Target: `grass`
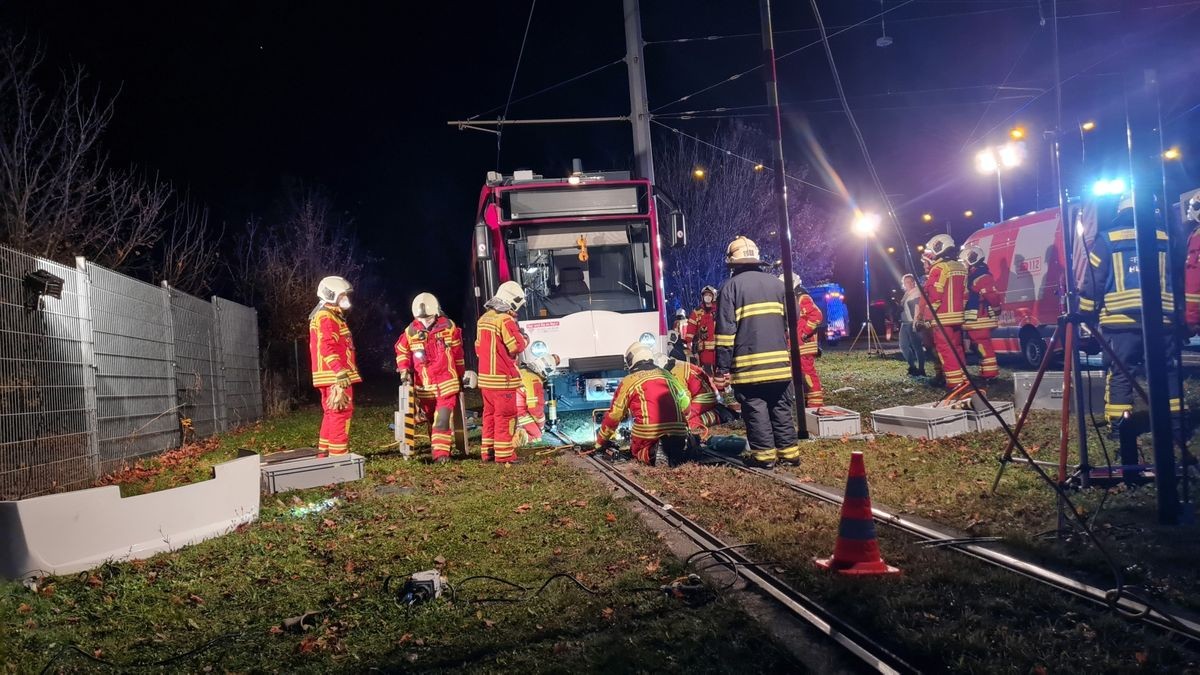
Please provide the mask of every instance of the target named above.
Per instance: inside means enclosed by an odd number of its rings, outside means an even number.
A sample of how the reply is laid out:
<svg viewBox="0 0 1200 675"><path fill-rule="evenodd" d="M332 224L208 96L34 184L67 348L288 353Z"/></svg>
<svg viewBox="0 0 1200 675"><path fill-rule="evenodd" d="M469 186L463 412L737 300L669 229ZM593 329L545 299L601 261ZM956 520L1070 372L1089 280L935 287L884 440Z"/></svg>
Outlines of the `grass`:
<svg viewBox="0 0 1200 675"><path fill-rule="evenodd" d="M607 489L553 459L531 459L508 470L467 460L439 467L372 451L390 442L387 407L367 407L357 413L351 439L352 450L369 456L367 479L353 484L264 498L260 519L229 535L144 561L108 565L78 577L41 578L36 591L15 583L0 583L0 661L9 672L94 670L99 666L66 645L114 663L156 662L216 640L212 646L167 666L179 671L320 672L367 669L556 672L585 670L718 671L735 664L746 671L795 670L797 665L743 614L722 599L694 609L660 595L631 590L667 582L683 571L665 548ZM265 451L312 444L319 414L306 411L262 423L123 475L123 489L134 494L205 477L211 464L233 456L239 446ZM382 590L385 579L437 566L453 582L484 573L534 588L553 573L571 573L598 593L591 596L561 578L538 596L519 602L476 602L478 598L524 596L482 579L458 587L455 601L404 609ZM281 629L283 620L316 611L312 628L299 634ZM327 511L296 517L292 508L335 497L339 502ZM411 488L408 494L378 493L383 486Z"/></svg>

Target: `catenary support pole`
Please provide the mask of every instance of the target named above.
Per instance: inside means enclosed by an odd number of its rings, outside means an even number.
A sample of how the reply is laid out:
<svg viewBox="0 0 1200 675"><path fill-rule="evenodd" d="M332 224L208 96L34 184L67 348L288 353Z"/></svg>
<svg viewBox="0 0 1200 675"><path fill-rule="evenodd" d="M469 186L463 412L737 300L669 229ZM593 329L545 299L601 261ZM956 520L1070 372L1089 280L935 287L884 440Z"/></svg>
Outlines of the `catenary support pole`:
<svg viewBox="0 0 1200 675"><path fill-rule="evenodd" d="M639 177L647 179L653 184L655 180L651 140L650 121L643 51L644 44L640 16L640 0L623 0L624 9L627 71L631 111L629 117L632 126L633 144L636 167Z"/></svg>
<svg viewBox="0 0 1200 675"><path fill-rule="evenodd" d="M787 204L786 168L783 147L783 134L777 84L777 79L770 0L759 0L760 16L765 66L767 102L773 112L774 120L773 156L775 191L778 224L777 228L785 285L785 305L792 375L795 392L799 438L807 440L808 434L805 416L805 390L803 374L800 365L797 298L794 291L795 279L793 268L791 234Z"/></svg>

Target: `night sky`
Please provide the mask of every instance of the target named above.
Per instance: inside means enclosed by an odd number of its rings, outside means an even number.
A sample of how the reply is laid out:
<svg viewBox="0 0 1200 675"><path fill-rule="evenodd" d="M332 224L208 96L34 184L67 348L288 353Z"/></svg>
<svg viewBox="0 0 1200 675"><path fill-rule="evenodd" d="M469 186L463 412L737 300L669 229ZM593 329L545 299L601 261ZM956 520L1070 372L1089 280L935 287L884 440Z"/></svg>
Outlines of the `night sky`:
<svg viewBox="0 0 1200 675"><path fill-rule="evenodd" d="M496 168L495 136L446 126L446 120L468 117L505 104L530 4L526 3L140 2L95 3L42 0L0 4L0 24L43 42L53 66L84 65L102 91L120 92L105 146L116 164L137 164L189 189L235 232L248 216L274 210L284 185L297 182L327 186L339 208L352 215L366 244L382 262L377 270L397 295L432 289L453 306L462 295L463 269L478 192L486 171ZM833 37L834 53L874 161L914 244L947 225L960 238L996 215L995 182L973 172L973 155L986 142L1003 142L1014 123L1030 131L1029 160L1005 184L1007 216L1054 205L1047 148L1039 135L1054 124L1050 38L1050 0L885 1L890 48L875 46L882 29L878 19ZM1169 195L1200 185L1200 39L1200 2L1169 0L1144 5L1175 5L1142 13L1149 29L1131 33L1116 0L1059 1L1064 104L1064 171L1072 191L1119 166L1123 131L1122 38L1133 34L1135 48L1150 50L1160 69L1165 144L1180 146L1185 160L1167 165ZM726 107L761 126L764 96L759 72L678 103L677 98L759 64L758 3L642 0L646 41L714 35L743 37L646 46L650 104L667 124L704 137L730 113L717 120L680 120L671 113ZM519 97L624 56L621 2L538 2L514 95ZM787 116L789 162L801 164L809 154L798 131L808 125L859 207L882 208L836 98L824 52L817 44L779 61L780 89ZM564 175L575 156L589 168L630 168L631 142L627 124L578 127L522 127L504 133L500 169L531 168L547 175ZM509 118L622 115L629 110L624 66L617 64L579 82L511 106ZM779 54L816 41L808 2L775 3ZM827 0L820 5L832 32L881 12L879 0ZM855 293L861 264L857 244L842 246L835 276ZM1078 123L1087 119L1099 125L1087 138L1088 166L1081 165ZM848 218L844 200L813 192L839 218ZM935 214L933 227L920 222L924 211ZM830 236L846 237L840 222ZM896 243L888 232L880 246Z"/></svg>

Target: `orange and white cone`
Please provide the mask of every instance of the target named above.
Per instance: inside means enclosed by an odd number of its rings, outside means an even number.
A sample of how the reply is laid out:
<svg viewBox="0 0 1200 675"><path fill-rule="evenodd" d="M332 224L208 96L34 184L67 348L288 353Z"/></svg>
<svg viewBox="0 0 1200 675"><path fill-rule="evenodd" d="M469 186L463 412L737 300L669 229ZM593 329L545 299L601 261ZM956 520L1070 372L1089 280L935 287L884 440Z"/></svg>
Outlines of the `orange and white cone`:
<svg viewBox="0 0 1200 675"><path fill-rule="evenodd" d="M852 455L835 548L832 558L815 560L816 565L824 569L830 569L846 575L882 575L899 573L900 569L887 565L881 558L876 535L863 456L862 452L856 450Z"/></svg>

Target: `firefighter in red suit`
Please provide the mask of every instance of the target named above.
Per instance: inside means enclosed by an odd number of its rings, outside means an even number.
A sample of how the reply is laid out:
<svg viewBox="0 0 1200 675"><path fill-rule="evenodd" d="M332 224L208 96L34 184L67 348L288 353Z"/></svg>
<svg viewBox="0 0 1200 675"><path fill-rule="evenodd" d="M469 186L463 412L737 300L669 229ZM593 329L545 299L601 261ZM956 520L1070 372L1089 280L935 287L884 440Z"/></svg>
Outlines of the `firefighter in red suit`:
<svg viewBox="0 0 1200 675"><path fill-rule="evenodd" d="M686 410L687 424L690 432L695 435L703 442L707 441L711 435L709 427L719 422L719 416L717 412L718 399L715 386L710 375L697 365L686 361L674 359L667 363L666 368L687 391L691 402Z"/></svg>
<svg viewBox="0 0 1200 675"><path fill-rule="evenodd" d="M343 315L351 306L349 297L352 287L344 278L331 276L321 280L317 290L318 304L309 315L310 353L313 386L320 391L323 414L318 443L318 457L348 454L348 437L353 411L353 398L352 385L363 381L356 367L355 350L350 330Z"/></svg>
<svg viewBox="0 0 1200 675"><path fill-rule="evenodd" d="M1185 298L1185 322L1192 335L1200 334L1200 195L1195 195L1188 201L1186 217L1190 224L1191 230L1187 243L1187 255L1185 265L1185 278L1184 282Z"/></svg>
<svg viewBox="0 0 1200 675"><path fill-rule="evenodd" d="M1000 376L996 354L991 338L991 331L999 325L997 321L1002 300L1002 295L996 288L995 280L991 274L986 261L986 256L982 248L973 244L964 245L958 260L967 267L967 295L965 307L963 329L980 358L980 378L988 382Z"/></svg>
<svg viewBox="0 0 1200 675"><path fill-rule="evenodd" d="M420 293L412 303L413 321L405 330L395 344L396 366L403 384L412 384L417 402L429 426L432 458L435 463L449 462L453 436L452 419L462 387L473 388L476 384L476 374L465 369L461 330L453 321L441 314L439 301L431 293Z"/></svg>
<svg viewBox="0 0 1200 675"><path fill-rule="evenodd" d="M716 363L716 302L717 290L711 286L705 286L701 292L701 306L693 310L688 320L687 327L687 344L692 344L692 353L696 355L699 363L706 372L712 373Z"/></svg>
<svg viewBox="0 0 1200 675"><path fill-rule="evenodd" d="M815 366L815 360L819 352L818 328L824 318L821 311L805 288L797 281L796 290L798 315L797 328L800 343L799 348L801 370L804 377L805 399L805 407L821 407L824 403L822 385ZM785 278L780 274L781 281Z"/></svg>
<svg viewBox="0 0 1200 675"><path fill-rule="evenodd" d="M921 307L924 327L931 332L939 370L933 381L943 381L947 389L953 390L966 382L966 376L961 365L965 360L962 338L962 328L965 310L967 270L957 258L957 251L953 240L948 234L935 235L926 245L923 257L929 261L930 267L924 286L928 302Z"/></svg>
<svg viewBox="0 0 1200 675"><path fill-rule="evenodd" d="M514 447L520 448L531 442L539 441L542 437L545 420L545 379L553 374L559 362L556 355L539 358L527 357L519 364L521 384L516 396L517 417Z"/></svg>
<svg viewBox="0 0 1200 675"><path fill-rule="evenodd" d="M483 396L483 418L481 460L507 464L516 461L514 441L517 416L516 396L522 382L517 363L517 356L527 348L527 340L521 331L515 317L526 300L524 289L516 282L508 281L501 284L494 297L484 305L488 308L478 321L475 347L478 360L478 384Z"/></svg>
<svg viewBox="0 0 1200 675"><path fill-rule="evenodd" d="M615 393L610 407L604 418L596 439L596 449L600 450L612 443L621 422L629 415L632 419L632 438L630 450L635 459L646 464L661 464L665 462L673 466L683 461L688 437L687 411L690 405L689 397L682 384L666 371L655 365L653 351L639 342L630 346L625 353L625 363L629 372L621 381Z"/></svg>

